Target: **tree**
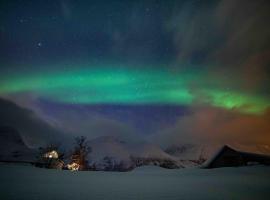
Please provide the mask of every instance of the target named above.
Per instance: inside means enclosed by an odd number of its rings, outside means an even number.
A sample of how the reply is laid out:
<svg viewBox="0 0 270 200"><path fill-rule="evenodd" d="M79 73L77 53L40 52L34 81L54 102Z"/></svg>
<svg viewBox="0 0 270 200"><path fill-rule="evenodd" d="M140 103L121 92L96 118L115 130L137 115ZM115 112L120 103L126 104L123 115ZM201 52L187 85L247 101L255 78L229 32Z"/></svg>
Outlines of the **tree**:
<svg viewBox="0 0 270 200"><path fill-rule="evenodd" d="M103 158L105 166L105 170L111 171L109 170L114 170L114 167L113 158L108 156L106 156Z"/></svg>
<svg viewBox="0 0 270 200"><path fill-rule="evenodd" d="M198 159L198 164L202 165L200 164L202 164L207 160L204 156L204 148L202 148Z"/></svg>
<svg viewBox="0 0 270 200"><path fill-rule="evenodd" d="M71 156L71 159L72 163L75 163L79 165L79 170L84 170L88 168L88 162L87 157L90 152L91 152L91 148L88 145L87 138L85 136L75 137L75 145L74 150Z"/></svg>

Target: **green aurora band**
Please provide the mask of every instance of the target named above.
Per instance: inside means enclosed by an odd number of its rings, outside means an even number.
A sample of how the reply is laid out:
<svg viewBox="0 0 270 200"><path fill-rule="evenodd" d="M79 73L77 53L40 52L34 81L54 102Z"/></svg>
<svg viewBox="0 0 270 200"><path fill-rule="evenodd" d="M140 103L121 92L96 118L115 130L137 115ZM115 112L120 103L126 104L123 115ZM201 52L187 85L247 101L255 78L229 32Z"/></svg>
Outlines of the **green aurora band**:
<svg viewBox="0 0 270 200"><path fill-rule="evenodd" d="M164 104L179 105L190 105L195 102L206 103L215 106L227 109L235 109L244 113L259 114L263 113L270 105L268 98L245 94L240 92L228 90L220 88L213 88L213 84L207 84L203 74L199 73L176 73L164 70L146 69L136 69L95 68L97 69L85 70L81 69L65 71L58 71L43 73L28 73L28 75L20 76L19 74L1 79L0 91L0 95L9 95L29 92L54 101L66 103L79 104L127 104L131 105L154 104L160 105ZM197 92L192 91L191 87L194 82L201 84Z"/></svg>

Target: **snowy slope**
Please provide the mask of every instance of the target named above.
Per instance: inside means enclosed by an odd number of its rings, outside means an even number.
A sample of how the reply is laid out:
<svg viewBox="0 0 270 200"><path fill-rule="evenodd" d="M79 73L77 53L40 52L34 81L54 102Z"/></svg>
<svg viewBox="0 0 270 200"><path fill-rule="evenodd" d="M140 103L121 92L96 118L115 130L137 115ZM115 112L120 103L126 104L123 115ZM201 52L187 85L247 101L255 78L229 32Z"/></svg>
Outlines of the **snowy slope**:
<svg viewBox="0 0 270 200"><path fill-rule="evenodd" d="M122 164L121 168L126 169L132 168L132 163L130 157L130 153L125 143L124 142L113 137L107 136L104 136L97 138L89 142L89 146L91 147L91 152L88 157L89 163L92 168L98 170L118 170L115 168L119 168L118 164L119 165Z"/></svg>
<svg viewBox="0 0 270 200"><path fill-rule="evenodd" d="M89 144L92 150L88 158L90 162L89 163L91 168L99 170L112 170L123 171L132 169L139 165L157 165L165 167L164 162L175 163L177 166L177 158L174 157L166 153L159 147L153 144L145 143L147 142L134 143L125 141L116 137L108 136L103 136L90 141Z"/></svg>
<svg viewBox="0 0 270 200"><path fill-rule="evenodd" d="M175 160L175 157L172 156L163 151L161 148L156 145L147 143L144 143L139 146L134 148L132 154L133 155L138 157L147 158L167 159L170 159Z"/></svg>
<svg viewBox="0 0 270 200"><path fill-rule="evenodd" d="M0 165L0 178L1 176L0 189L1 199L8 200L32 200L36 199L41 200L54 199L61 200L74 199L87 200L91 199L98 200L111 200L135 200L139 199L154 200L175 200L179 199L200 200L233 199L251 200L252 199L269 199L270 193L270 167L260 166L230 168L210 169L199 169L169 170L151 166L138 168L130 172L123 173L109 172L81 171L76 172L55 170L50 170L42 168L36 168L32 166L8 165Z"/></svg>
<svg viewBox="0 0 270 200"><path fill-rule="evenodd" d="M25 144L19 133L14 129L10 127L6 126L2 127L0 127L0 160L3 161L27 161L31 162L35 160L37 151L32 149L28 148Z"/></svg>

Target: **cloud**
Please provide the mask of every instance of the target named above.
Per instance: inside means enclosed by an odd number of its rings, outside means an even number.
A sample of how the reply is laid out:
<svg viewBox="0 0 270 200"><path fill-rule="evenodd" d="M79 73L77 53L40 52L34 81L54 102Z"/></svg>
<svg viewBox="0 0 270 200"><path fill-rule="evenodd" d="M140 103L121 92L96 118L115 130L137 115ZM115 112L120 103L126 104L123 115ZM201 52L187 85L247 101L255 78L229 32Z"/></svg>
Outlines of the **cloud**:
<svg viewBox="0 0 270 200"><path fill-rule="evenodd" d="M167 30L171 32L176 50L177 50L178 63L186 63L193 62L198 63L202 66L212 79L217 77L221 77L224 85L251 92L264 92L268 90L269 80L265 75L269 74L270 52L270 28L268 24L270 17L269 9L270 5L269 1L263 0L253 1L237 0L239 1L229 0L220 0L210 4L203 1L189 1L180 6L175 6L171 19L166 24ZM180 65L181 67L186 65Z"/></svg>
<svg viewBox="0 0 270 200"><path fill-rule="evenodd" d="M50 118L54 121L54 123L59 129L63 130L68 134L75 136L83 135L88 137L86 138L91 139L101 136L112 136L124 138L128 140L137 140L139 137L135 130L127 124L113 119L108 118L104 116L90 112L89 114L83 113L83 111L78 112L70 109L66 111L62 111L53 116L51 114Z"/></svg>
<svg viewBox="0 0 270 200"><path fill-rule="evenodd" d="M44 121L40 118L32 111L28 109L21 107L14 103L8 100L0 98L0 108L1 112L0 117L0 126L9 126L14 128L19 131L19 132L28 146L33 147L38 147L44 145L49 142L59 142L60 138L65 139L62 134L62 132Z"/></svg>
<svg viewBox="0 0 270 200"><path fill-rule="evenodd" d="M91 106L84 105L60 104L54 102L46 101L40 99L36 99L34 104L37 108L39 117L44 120L52 126L60 130L72 138L78 136L84 135L89 139L93 139L102 136L111 136L119 138L132 142L134 142L142 140L141 136L131 123L125 121L125 122L117 118L117 112L121 112L113 109L113 115L107 114L103 112L107 109L103 106L99 107Z"/></svg>
<svg viewBox="0 0 270 200"><path fill-rule="evenodd" d="M204 105L206 106L196 106L191 109L191 113L179 119L177 123L173 126L163 130L159 133L156 139L160 143L168 145L171 144L196 143L205 143L209 145L214 144L248 145L259 145L270 148L270 109L261 115L242 114L232 110L227 110Z"/></svg>

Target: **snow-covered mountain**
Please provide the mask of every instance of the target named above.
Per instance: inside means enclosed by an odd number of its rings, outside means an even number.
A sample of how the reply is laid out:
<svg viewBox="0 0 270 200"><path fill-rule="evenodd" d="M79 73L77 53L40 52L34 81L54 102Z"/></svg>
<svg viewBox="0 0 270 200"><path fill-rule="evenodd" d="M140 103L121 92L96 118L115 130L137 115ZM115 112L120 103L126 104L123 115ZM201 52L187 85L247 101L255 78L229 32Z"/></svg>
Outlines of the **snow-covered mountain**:
<svg viewBox="0 0 270 200"><path fill-rule="evenodd" d="M126 171L131 170L139 166L154 165L166 168L181 168L199 165L198 160L203 155L205 147L188 144L189 145L177 145L171 146L163 150L160 146L141 140L130 140L116 136L102 136L91 140L87 143L91 147L91 151L88 156L89 165L90 169L97 170L120 171ZM37 149L32 149L28 147L19 133L16 129L6 126L2 126L0 129L0 161L12 161L35 162L38 153ZM67 146L66 148L71 148L71 146Z"/></svg>
<svg viewBox="0 0 270 200"><path fill-rule="evenodd" d="M18 131L11 127L7 126L3 126L1 127L0 128L0 161L18 161L33 162L35 159L37 151L29 148L26 146L21 136Z"/></svg>
<svg viewBox="0 0 270 200"><path fill-rule="evenodd" d="M117 138L103 136L89 141L89 145L91 148L91 152L88 156L89 164L92 169L99 170L113 170L117 168L126 169L132 168L133 167L130 159L130 155L128 149L126 145L123 141L116 139Z"/></svg>
<svg viewBox="0 0 270 200"><path fill-rule="evenodd" d="M223 145L189 144L185 144L173 145L163 149L159 146L145 141L138 141L134 142L121 139L119 137L109 136L103 136L89 141L89 145L92 150L88 157L90 168L97 170L104 170L127 171L139 166L149 165L153 165L160 166L166 168L174 168L195 167L200 165L212 155L218 149Z"/></svg>
<svg viewBox="0 0 270 200"><path fill-rule="evenodd" d="M28 147L33 148L39 148L40 146L44 146L51 143L57 143L68 140L67 135L69 134L64 134L64 132L57 128L53 125L42 118L34 111L27 108L21 106L7 99L0 97L0 109L1 113L0 116L0 127L5 127L9 126L18 131L24 142ZM5 141L6 134L2 139Z"/></svg>
<svg viewBox="0 0 270 200"><path fill-rule="evenodd" d="M170 151L166 152L157 145L141 140L136 141L124 139L118 136L102 136L91 140L87 143L91 147L91 151L88 156L89 165L90 169L97 170L122 171L127 171L135 168L139 166L150 165L154 165L166 168L181 168L190 165L190 162L182 159L176 154L174 154ZM35 162L38 154L38 150L30 148L27 146L20 134L16 129L6 126L2 126L0 129L0 161L10 161L31 162ZM66 150L70 150L71 146L68 146Z"/></svg>
<svg viewBox="0 0 270 200"><path fill-rule="evenodd" d="M137 143L128 142L115 137L109 136L103 136L90 141L89 140L89 145L92 150L88 157L90 168L97 170L106 170L125 171L130 170L138 166L147 165L156 165L167 168L179 168L183 166L178 163L178 159L175 157L170 155L165 152L159 147L155 145L144 142Z"/></svg>

